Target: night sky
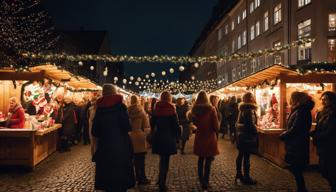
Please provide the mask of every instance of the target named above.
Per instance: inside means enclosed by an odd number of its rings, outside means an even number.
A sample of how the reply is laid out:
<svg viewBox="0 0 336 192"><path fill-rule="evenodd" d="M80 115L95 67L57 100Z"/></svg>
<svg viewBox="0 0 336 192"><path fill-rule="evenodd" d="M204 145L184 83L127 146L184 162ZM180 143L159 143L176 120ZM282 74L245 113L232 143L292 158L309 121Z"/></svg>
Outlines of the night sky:
<svg viewBox="0 0 336 192"><path fill-rule="evenodd" d="M109 32L112 54L143 55L167 54L168 55L187 55L196 40L209 19L213 8L218 0L44 0L43 4L54 22L58 30L78 30L82 27L86 30L105 30ZM149 72L153 71L157 72L170 67L168 64L156 64L127 64L125 67L126 74L130 75Z"/></svg>

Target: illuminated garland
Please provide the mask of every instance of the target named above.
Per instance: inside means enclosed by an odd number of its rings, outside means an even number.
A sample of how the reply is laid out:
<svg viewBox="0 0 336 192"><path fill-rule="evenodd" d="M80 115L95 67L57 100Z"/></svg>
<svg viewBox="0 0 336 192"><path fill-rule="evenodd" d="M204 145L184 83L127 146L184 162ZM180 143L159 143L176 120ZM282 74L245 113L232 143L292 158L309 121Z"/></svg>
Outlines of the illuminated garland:
<svg viewBox="0 0 336 192"><path fill-rule="evenodd" d="M167 63L183 64L188 63L216 63L228 61L248 59L267 55L271 55L308 43L314 42L314 39L309 38L307 39L301 39L285 45L269 49L261 50L256 52L246 53L236 53L230 56L210 56L206 57L194 56L169 56L165 55L143 56L135 56L121 55L117 56L105 54L106 55L70 55L63 53L54 54L50 54L27 52L23 52L20 54L24 57L34 59L42 59L48 61L66 60L74 62L83 61L91 61L114 62L121 62L142 63L146 62Z"/></svg>

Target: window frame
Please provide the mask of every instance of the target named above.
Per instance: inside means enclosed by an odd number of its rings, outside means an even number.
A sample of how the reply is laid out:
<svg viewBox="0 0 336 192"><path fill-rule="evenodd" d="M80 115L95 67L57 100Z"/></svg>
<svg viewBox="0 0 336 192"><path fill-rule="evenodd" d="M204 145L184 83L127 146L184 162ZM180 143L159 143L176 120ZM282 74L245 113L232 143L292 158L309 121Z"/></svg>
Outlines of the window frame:
<svg viewBox="0 0 336 192"><path fill-rule="evenodd" d="M334 13L329 13L328 16L328 30L329 32L333 32L336 31L336 12ZM334 19L332 22L331 20L333 17L334 15Z"/></svg>
<svg viewBox="0 0 336 192"><path fill-rule="evenodd" d="M301 8L306 6L312 3L312 1L310 0L298 0L298 8ZM301 3L302 1L302 5Z"/></svg>
<svg viewBox="0 0 336 192"><path fill-rule="evenodd" d="M242 21L246 18L247 14L247 12L245 8L242 13Z"/></svg>
<svg viewBox="0 0 336 192"><path fill-rule="evenodd" d="M255 38L255 27L253 24L250 28L250 40L254 40ZM253 29L253 30L252 31L252 29Z"/></svg>
<svg viewBox="0 0 336 192"><path fill-rule="evenodd" d="M264 30L265 32L269 30L269 14L267 10L264 14Z"/></svg>
<svg viewBox="0 0 336 192"><path fill-rule="evenodd" d="M247 43L247 32L245 29L242 34L242 46L245 46Z"/></svg>
<svg viewBox="0 0 336 192"><path fill-rule="evenodd" d="M252 14L253 13L255 9L254 0L252 0L249 5L249 13Z"/></svg>
<svg viewBox="0 0 336 192"><path fill-rule="evenodd" d="M310 36L311 36L312 30L312 21L311 19L307 19L297 24L297 25L298 34L297 35L298 39L306 38ZM305 25L307 21L308 22L309 20L309 25ZM300 31L303 31L301 34ZM309 31L307 30L308 28L309 30Z"/></svg>
<svg viewBox="0 0 336 192"><path fill-rule="evenodd" d="M261 33L260 21L257 21L255 25L255 37L257 37L262 34Z"/></svg>
<svg viewBox="0 0 336 192"><path fill-rule="evenodd" d="M282 4L280 3L276 5L273 10L273 21L274 25L275 25L281 22L282 20Z"/></svg>

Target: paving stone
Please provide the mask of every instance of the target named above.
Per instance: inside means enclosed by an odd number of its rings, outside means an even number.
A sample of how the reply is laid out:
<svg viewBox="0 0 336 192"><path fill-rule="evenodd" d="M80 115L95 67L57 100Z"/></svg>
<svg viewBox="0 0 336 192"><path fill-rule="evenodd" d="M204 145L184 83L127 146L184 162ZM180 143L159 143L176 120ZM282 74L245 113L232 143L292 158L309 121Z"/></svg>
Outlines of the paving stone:
<svg viewBox="0 0 336 192"><path fill-rule="evenodd" d="M17 192L45 192L53 191L57 192L70 191L87 192L94 191L94 165L91 161L89 146L78 145L73 147L71 152L61 153L57 152L37 166L33 172L25 172L18 168L11 170L0 170L0 192L10 191ZM217 156L212 166L212 172L210 178L210 187L209 191L218 192L246 192L250 191L267 192L271 191L278 192L288 192L295 191L295 184L294 179L288 171L272 164L260 157L256 156L251 156L251 174L259 183L255 186L245 186L239 183L234 185L235 169L235 160L237 153L236 147L228 141L220 139L219 144L221 154ZM167 183L170 191L176 191L191 192L202 191L197 176L197 157L192 154L192 149L193 139L188 142L186 149L186 155L175 155L171 157L170 168L167 179ZM147 176L152 182L150 185L134 187L133 191L147 192L158 191L158 187L156 184L158 176L158 166L159 160L158 156L148 153L146 160L146 170ZM307 171L305 174L306 183L309 191L319 192L330 191L326 182L317 171Z"/></svg>

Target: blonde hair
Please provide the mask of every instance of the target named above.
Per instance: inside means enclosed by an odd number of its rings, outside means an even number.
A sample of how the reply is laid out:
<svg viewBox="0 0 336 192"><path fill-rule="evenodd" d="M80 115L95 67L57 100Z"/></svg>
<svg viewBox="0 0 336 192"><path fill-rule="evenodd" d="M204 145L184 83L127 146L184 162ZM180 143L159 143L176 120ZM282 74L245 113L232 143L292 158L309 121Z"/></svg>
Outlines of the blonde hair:
<svg viewBox="0 0 336 192"><path fill-rule="evenodd" d="M197 104L209 104L210 106L210 102L206 92L204 91L200 91L198 94L198 95L194 104L196 105Z"/></svg>
<svg viewBox="0 0 336 192"><path fill-rule="evenodd" d="M256 103L256 102L252 93L250 92L248 92L244 94L242 98L242 101L245 103Z"/></svg>
<svg viewBox="0 0 336 192"><path fill-rule="evenodd" d="M19 104L19 101L17 97L11 97L10 96L9 101L13 101L15 104Z"/></svg>
<svg viewBox="0 0 336 192"><path fill-rule="evenodd" d="M139 103L138 97L136 95L132 95L130 98L130 104L133 105L138 105Z"/></svg>
<svg viewBox="0 0 336 192"><path fill-rule="evenodd" d="M172 97L170 93L171 92L165 91L161 93L160 98L161 101L165 101L171 103L172 101Z"/></svg>

